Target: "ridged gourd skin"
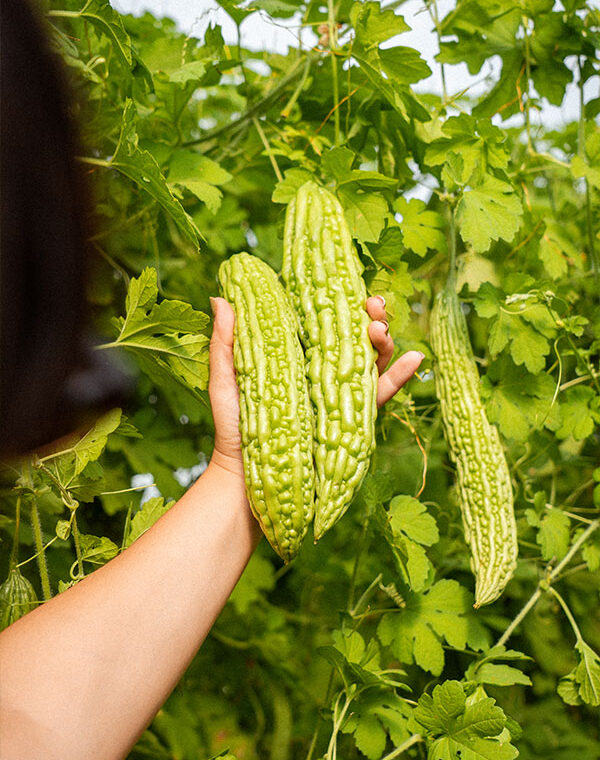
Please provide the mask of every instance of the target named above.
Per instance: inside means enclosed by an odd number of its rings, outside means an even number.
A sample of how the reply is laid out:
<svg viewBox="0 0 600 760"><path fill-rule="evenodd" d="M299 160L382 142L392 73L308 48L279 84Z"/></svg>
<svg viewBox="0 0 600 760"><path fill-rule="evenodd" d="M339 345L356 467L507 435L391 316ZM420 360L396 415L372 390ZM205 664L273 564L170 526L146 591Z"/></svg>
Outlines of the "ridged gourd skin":
<svg viewBox="0 0 600 760"><path fill-rule="evenodd" d="M247 253L239 253L222 263L219 272L219 279L224 296L234 308L235 316L234 338L234 360L237 382L240 392L240 426L247 495L253 512L272 547L287 564L298 552L313 515L315 481L312 448L314 422L305 373L304 355L299 341L295 316L287 295L276 274L266 263Z"/></svg>
<svg viewBox="0 0 600 760"><path fill-rule="evenodd" d="M316 493L314 535L316 540L332 527L347 509L368 470L370 457L375 447L376 396L378 375L375 362L376 354L368 335L369 318L365 309L367 295L362 273L363 267L354 248L341 205L330 192L311 181L301 187L288 206L285 225L282 275L298 317L300 336L305 349L310 394L316 415L315 444Z"/></svg>
<svg viewBox="0 0 600 760"><path fill-rule="evenodd" d="M488 604L498 598L512 576L518 555L517 533L513 507L513 495L509 471L497 428L488 421L479 391L480 381L471 346L466 321L455 290L447 286L436 298L431 315L431 344L436 358L435 375L436 393L440 401L445 435L452 459L456 465L460 504L465 535L471 550L471 566L476 579L475 608Z"/></svg>
<svg viewBox="0 0 600 760"><path fill-rule="evenodd" d="M0 631L7 627L24 615L33 610L37 605L37 595L31 583L22 575L17 567L13 567L9 572L8 577L0 587Z"/></svg>

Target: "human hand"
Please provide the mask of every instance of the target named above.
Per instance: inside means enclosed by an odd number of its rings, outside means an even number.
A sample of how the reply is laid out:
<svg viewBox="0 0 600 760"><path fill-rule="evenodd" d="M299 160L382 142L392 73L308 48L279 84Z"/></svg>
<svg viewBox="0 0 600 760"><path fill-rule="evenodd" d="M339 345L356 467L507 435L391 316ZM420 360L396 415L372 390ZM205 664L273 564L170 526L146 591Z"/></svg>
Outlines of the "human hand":
<svg viewBox="0 0 600 760"><path fill-rule="evenodd" d="M233 343L234 311L224 298L211 298L214 317L214 324L210 347L210 375L208 391L215 425L215 446L213 456L217 463L236 474L243 474L243 468L239 427L239 395L233 361ZM379 373L377 404L381 408L413 375L424 357L419 351L409 351L399 358L390 368L386 370L394 349L393 341L388 332L388 324L386 320L385 301L379 296L367 298L366 309L372 321L369 327L369 336L379 355L376 362Z"/></svg>
<svg viewBox="0 0 600 760"><path fill-rule="evenodd" d="M366 309L373 322L369 325L369 336L374 347L379 352L376 362L379 373L377 400L378 409L382 406L396 394L412 377L425 357L420 351L408 351L396 360L390 368L386 370L394 350L394 343L388 331L388 323L386 319L385 300L380 295L367 298Z"/></svg>

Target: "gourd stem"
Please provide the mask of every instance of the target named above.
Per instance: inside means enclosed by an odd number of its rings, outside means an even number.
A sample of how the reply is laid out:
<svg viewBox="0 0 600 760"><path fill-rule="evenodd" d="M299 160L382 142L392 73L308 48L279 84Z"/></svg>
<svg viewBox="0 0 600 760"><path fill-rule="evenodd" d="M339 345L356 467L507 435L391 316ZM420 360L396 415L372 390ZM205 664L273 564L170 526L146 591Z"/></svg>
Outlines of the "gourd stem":
<svg viewBox="0 0 600 760"><path fill-rule="evenodd" d="M448 276L446 285L447 285L448 290L455 290L456 286L456 232L455 211L453 206L449 206L449 248L450 258Z"/></svg>
<svg viewBox="0 0 600 760"><path fill-rule="evenodd" d="M338 73L336 53L337 47L337 25L335 15L334 0L328 0L328 14L329 36L329 42L332 65L332 79L334 107L334 145L337 146L340 142L340 125L339 102L339 90Z"/></svg>

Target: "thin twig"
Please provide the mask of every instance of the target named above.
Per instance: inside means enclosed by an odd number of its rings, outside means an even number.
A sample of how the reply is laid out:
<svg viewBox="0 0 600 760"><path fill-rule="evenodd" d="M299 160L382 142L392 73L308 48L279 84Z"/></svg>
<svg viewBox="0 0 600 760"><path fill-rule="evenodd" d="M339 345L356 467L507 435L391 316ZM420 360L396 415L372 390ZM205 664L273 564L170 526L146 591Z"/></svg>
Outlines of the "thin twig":
<svg viewBox="0 0 600 760"><path fill-rule="evenodd" d="M279 168L265 133L259 121L256 117L252 117L252 121L265 148L266 153L270 161L276 176L279 182L283 182L283 176Z"/></svg>
<svg viewBox="0 0 600 760"><path fill-rule="evenodd" d="M550 570L550 565L546 567L547 576L539 582L534 592L528 601L517 615L497 642L495 646L500 646L504 645L518 626L537 602L543 591L549 590L551 582L557 578L563 569L592 534L596 530L600 527L600 517L588 526L588 527L573 544L563 559L554 569Z"/></svg>

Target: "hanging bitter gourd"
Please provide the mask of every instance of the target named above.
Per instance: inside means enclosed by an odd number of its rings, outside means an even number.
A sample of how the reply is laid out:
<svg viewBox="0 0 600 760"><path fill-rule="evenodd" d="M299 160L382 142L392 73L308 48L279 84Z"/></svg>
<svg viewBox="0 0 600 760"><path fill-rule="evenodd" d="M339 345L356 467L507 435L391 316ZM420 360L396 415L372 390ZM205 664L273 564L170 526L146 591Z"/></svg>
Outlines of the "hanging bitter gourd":
<svg viewBox="0 0 600 760"><path fill-rule="evenodd" d="M298 317L301 339L305 348L310 394L316 413L315 444L316 495L314 534L317 541L345 512L368 469L370 456L375 446L375 430L377 381L376 354L368 335L369 318L365 310L366 290L362 275L362 265L354 248L341 205L330 192L309 181L301 187L288 206L285 225L282 275Z"/></svg>
<svg viewBox="0 0 600 760"><path fill-rule="evenodd" d="M471 548L471 566L476 579L475 607L491 603L498 598L513 574L518 551L516 527L513 508L513 496L509 471L497 428L488 421L479 392L479 377L472 350L465 319L454 287L450 284L437 296L431 315L431 343L436 358L435 375L436 393L440 401L445 434L452 460L456 463L459 495L465 537Z"/></svg>
<svg viewBox="0 0 600 760"><path fill-rule="evenodd" d="M37 603L37 595L32 585L21 573L18 567L13 567L9 572L7 579L0 586L0 631L7 627L24 615L33 610Z"/></svg>
<svg viewBox="0 0 600 760"><path fill-rule="evenodd" d="M314 418L308 393L303 351L299 340L295 316L287 295L276 274L266 263L247 253L240 253L223 262L219 270L219 279L224 296L233 306L235 313L234 344L234 361L240 396L240 426L247 493L251 507L272 547L287 562L295 556L299 549L313 515L314 493L314 472L312 448Z"/></svg>

